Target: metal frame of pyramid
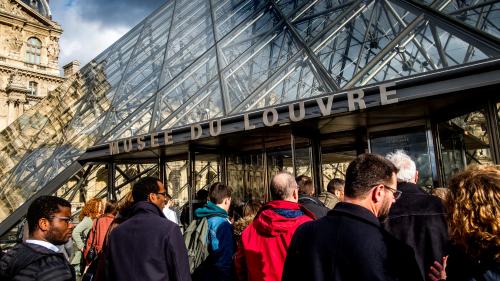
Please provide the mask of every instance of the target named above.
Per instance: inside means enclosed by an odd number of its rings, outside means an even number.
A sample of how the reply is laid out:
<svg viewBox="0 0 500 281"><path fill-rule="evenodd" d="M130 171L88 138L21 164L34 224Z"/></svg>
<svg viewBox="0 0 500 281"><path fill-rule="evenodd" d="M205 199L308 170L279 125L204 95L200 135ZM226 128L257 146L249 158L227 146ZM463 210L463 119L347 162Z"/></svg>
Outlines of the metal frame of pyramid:
<svg viewBox="0 0 500 281"><path fill-rule="evenodd" d="M82 167L75 164L87 148L114 140L182 126L211 119L236 115L266 107L400 78L466 65L470 63L500 58L500 1L468 0L343 0L170 0L158 9L64 83L41 102L0 133L0 196L5 208L12 213L50 183L63 175L73 175Z"/></svg>

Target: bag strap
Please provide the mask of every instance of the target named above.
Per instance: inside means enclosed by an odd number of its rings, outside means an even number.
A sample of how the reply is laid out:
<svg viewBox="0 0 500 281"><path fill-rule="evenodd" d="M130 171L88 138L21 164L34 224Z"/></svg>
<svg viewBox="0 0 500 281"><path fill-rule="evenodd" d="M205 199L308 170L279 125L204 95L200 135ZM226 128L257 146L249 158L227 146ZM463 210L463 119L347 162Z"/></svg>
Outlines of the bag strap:
<svg viewBox="0 0 500 281"><path fill-rule="evenodd" d="M93 226L93 229L94 230L93 233L92 238L89 250L94 246L94 243L97 231L98 231L98 223L99 219L100 218L96 219L95 224L95 230Z"/></svg>

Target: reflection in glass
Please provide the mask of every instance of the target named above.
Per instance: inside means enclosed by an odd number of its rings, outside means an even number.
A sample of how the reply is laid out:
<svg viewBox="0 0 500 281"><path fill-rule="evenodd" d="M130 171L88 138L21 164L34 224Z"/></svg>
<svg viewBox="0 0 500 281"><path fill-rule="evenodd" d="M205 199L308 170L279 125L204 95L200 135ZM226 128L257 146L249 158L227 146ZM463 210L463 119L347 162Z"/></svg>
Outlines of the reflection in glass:
<svg viewBox="0 0 500 281"><path fill-rule="evenodd" d="M426 133L424 129L414 128L411 133L389 133L380 135L370 138L370 142L371 152L379 154L384 156L391 152L398 150L403 150L407 155L411 157L414 162L419 173L419 179L417 184L423 187L431 187L433 183L432 179L431 162L428 149Z"/></svg>

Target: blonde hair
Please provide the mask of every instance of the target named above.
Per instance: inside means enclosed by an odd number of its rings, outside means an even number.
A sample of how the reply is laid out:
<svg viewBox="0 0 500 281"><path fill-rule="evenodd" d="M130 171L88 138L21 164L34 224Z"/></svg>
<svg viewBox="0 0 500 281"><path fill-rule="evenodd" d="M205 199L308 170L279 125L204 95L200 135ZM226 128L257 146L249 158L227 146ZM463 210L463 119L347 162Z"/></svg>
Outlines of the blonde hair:
<svg viewBox="0 0 500 281"><path fill-rule="evenodd" d="M79 217L80 221L86 216L91 217L89 218L94 219L100 216L102 211L102 199L97 198L93 198L86 202L80 213Z"/></svg>
<svg viewBox="0 0 500 281"><path fill-rule="evenodd" d="M455 244L463 249L467 254L473 258L480 258L493 260L500 263L500 166L472 166L452 178L449 185L450 192L448 198L449 226L450 235Z"/></svg>

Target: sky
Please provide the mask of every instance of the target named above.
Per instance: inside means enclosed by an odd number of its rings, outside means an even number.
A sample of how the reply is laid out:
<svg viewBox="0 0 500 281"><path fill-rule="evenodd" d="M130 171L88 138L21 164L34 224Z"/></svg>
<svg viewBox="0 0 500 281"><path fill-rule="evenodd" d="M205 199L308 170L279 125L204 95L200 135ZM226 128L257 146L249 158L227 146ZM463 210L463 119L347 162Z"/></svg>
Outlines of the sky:
<svg viewBox="0 0 500 281"><path fill-rule="evenodd" d="M60 51L59 64L61 68L66 64L74 60L79 60L82 67L116 41L148 15L168 0L53 0L49 1L52 14L52 18L61 25L64 30L60 40Z"/></svg>

